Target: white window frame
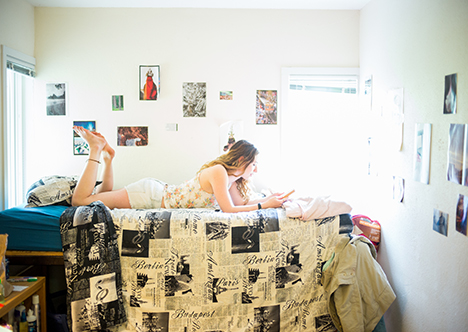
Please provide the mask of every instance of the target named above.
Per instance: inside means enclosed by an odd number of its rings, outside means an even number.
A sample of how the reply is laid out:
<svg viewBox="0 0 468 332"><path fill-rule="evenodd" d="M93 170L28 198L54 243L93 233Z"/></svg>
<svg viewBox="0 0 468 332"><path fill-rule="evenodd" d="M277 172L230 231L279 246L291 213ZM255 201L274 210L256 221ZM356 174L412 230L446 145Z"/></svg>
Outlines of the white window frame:
<svg viewBox="0 0 468 332"><path fill-rule="evenodd" d="M284 67L281 71L281 91L285 92L282 96L282 101L281 105L283 110L287 110L288 104L288 93L286 93L289 89L289 78L291 75L318 76L336 76L340 77L351 76L356 77L359 81L360 69L356 67L346 68L330 68L308 67Z"/></svg>
<svg viewBox="0 0 468 332"><path fill-rule="evenodd" d="M314 82L316 78L328 81L330 77L346 81L349 77L353 80L357 80L356 85L356 98L359 99L360 75L360 69L356 67L284 67L281 70L281 98L280 102L282 112L279 113L279 120L281 124L280 133L281 169L284 174L291 174L291 165L295 161L290 157L291 145L291 140L289 139L291 127L299 119L292 118L292 113L290 95L290 84L294 84L294 81L291 81L291 77L295 77L305 76L306 80L302 85L307 87L307 77L315 76L311 82ZM279 185L288 187L288 183L292 181L297 184L297 179L292 176ZM307 146L303 141L297 141L297 146ZM306 155L298 155L299 160L304 161ZM305 195L310 195L310 191L305 191L301 193Z"/></svg>
<svg viewBox="0 0 468 332"><path fill-rule="evenodd" d="M282 115L288 112L289 104L289 87L290 83L289 79L291 75L320 76L335 76L342 77L349 76L356 77L358 81L357 87L358 87L357 95L359 95L359 88L360 68L356 67L309 67L282 67L281 70L281 108L282 112L280 112L279 117L280 124L284 123L283 122ZM280 136L284 136L284 127L281 125ZM282 142L280 149L282 151L284 147ZM283 140L279 141L283 142Z"/></svg>
<svg viewBox="0 0 468 332"><path fill-rule="evenodd" d="M24 149L23 144L23 130L24 126L23 119L25 105L23 91L23 78L18 79L16 75L12 78L8 79L8 64L12 63L16 66L29 69L31 77L34 77L36 59L32 57L2 45L2 76L3 98L3 157L4 163L3 167L4 199L3 203L5 208L10 208L24 202L24 177L23 154ZM10 89L13 84L14 89Z"/></svg>

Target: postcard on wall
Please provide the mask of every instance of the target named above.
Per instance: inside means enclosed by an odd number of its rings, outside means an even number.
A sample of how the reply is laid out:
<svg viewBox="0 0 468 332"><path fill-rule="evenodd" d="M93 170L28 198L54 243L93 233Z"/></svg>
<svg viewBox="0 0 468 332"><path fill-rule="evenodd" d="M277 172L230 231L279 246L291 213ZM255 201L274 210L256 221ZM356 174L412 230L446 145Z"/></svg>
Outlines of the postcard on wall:
<svg viewBox="0 0 468 332"><path fill-rule="evenodd" d="M429 184L430 161L431 139L431 124L415 124L415 140L414 163L414 180L427 184Z"/></svg>
<svg viewBox="0 0 468 332"><path fill-rule="evenodd" d="M385 121L387 129L387 138L389 146L393 149L400 151L403 145L403 126L404 120L403 105L404 99L403 92L403 88L399 88L387 91L386 101L382 110L382 115Z"/></svg>
<svg viewBox="0 0 468 332"><path fill-rule="evenodd" d="M112 98L112 110L115 111L122 111L124 110L123 95L113 95Z"/></svg>
<svg viewBox="0 0 468 332"><path fill-rule="evenodd" d="M206 117L206 82L200 82L196 83L192 82L184 82L183 85L183 117Z"/></svg>
<svg viewBox="0 0 468 332"><path fill-rule="evenodd" d="M220 91L220 100L233 100L233 91Z"/></svg>
<svg viewBox="0 0 468 332"><path fill-rule="evenodd" d="M372 109L372 75L365 77L364 81L364 85L362 103L363 107L365 111L371 111Z"/></svg>
<svg viewBox="0 0 468 332"><path fill-rule="evenodd" d="M457 205L456 218L456 230L461 233L465 235L467 235L467 221L468 201L468 197L460 194L459 197Z"/></svg>
<svg viewBox="0 0 468 332"><path fill-rule="evenodd" d="M397 176L393 176L393 199L397 201L398 202L403 202L405 189L405 182L403 178Z"/></svg>
<svg viewBox="0 0 468 332"><path fill-rule="evenodd" d="M46 83L46 93L47 97L46 104L46 114L49 116L61 116L66 115L67 107L67 83Z"/></svg>
<svg viewBox="0 0 468 332"><path fill-rule="evenodd" d="M89 155L89 147L87 143L74 131L73 132L73 147L74 155ZM73 121L73 126L80 126L91 131L96 131L96 121Z"/></svg>
<svg viewBox="0 0 468 332"><path fill-rule="evenodd" d="M450 124L449 136L449 140L447 168L447 180L458 184L462 184L464 174L466 176L463 165L464 165L464 146L466 138L466 125L462 124Z"/></svg>
<svg viewBox="0 0 468 332"><path fill-rule="evenodd" d="M126 127L122 126L117 128L117 136L118 140L117 145L120 146L148 146L148 126L130 126Z"/></svg>
<svg viewBox="0 0 468 332"><path fill-rule="evenodd" d="M445 84L444 105L443 110L444 108L444 114L455 114L457 110L457 73L445 76Z"/></svg>
<svg viewBox="0 0 468 332"><path fill-rule="evenodd" d="M433 216L433 230L445 236L447 236L448 216L448 214L438 210L439 209L434 209Z"/></svg>
<svg viewBox="0 0 468 332"><path fill-rule="evenodd" d="M468 124L464 124L464 134L463 153L463 165L462 170L463 168L462 177L462 183L464 186L468 186Z"/></svg>
<svg viewBox="0 0 468 332"><path fill-rule="evenodd" d="M277 124L277 90L257 90L256 99L256 124Z"/></svg>
<svg viewBox="0 0 468 332"><path fill-rule="evenodd" d="M220 127L220 154L227 153L234 143L239 140L243 138L243 121L230 121L223 123Z"/></svg>
<svg viewBox="0 0 468 332"><path fill-rule="evenodd" d="M140 65L139 68L140 85L139 89L140 91L140 95L139 100L157 100L159 96L160 92L160 65Z"/></svg>

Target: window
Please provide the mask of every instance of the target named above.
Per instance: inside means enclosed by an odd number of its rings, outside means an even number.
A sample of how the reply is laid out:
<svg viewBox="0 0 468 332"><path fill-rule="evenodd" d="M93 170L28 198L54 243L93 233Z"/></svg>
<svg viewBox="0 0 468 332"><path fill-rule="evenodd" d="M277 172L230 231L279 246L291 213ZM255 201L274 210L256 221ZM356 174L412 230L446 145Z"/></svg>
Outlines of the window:
<svg viewBox="0 0 468 332"><path fill-rule="evenodd" d="M4 168L4 205L6 209L23 203L25 191L24 184L23 147L23 116L26 107L30 107L30 102L33 96L33 78L35 75L35 59L2 45L2 52L3 56L2 61L3 78L4 100L3 138Z"/></svg>
<svg viewBox="0 0 468 332"><path fill-rule="evenodd" d="M331 195L346 199L352 194L353 183L359 175L365 174L365 164L363 156L366 152L367 139L365 133L360 133L360 119L358 107L358 68L283 68L282 73L281 152L283 171L287 176L287 182L281 185L285 190L293 186L303 196L318 196Z"/></svg>

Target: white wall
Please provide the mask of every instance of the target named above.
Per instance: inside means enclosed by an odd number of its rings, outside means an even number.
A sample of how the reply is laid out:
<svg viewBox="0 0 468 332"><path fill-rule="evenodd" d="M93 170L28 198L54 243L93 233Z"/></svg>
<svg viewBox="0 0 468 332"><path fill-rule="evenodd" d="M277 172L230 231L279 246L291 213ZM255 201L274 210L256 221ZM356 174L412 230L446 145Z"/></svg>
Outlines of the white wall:
<svg viewBox="0 0 468 332"><path fill-rule="evenodd" d="M468 324L468 261L465 256L468 251L468 238L455 230L457 198L459 194L468 195L468 188L446 181L448 133L450 123L468 123L468 61L468 20L468 2L455 0L373 0L361 11L360 36L360 63L362 76L373 75L375 99L374 112L378 112L381 96L391 88L404 88L404 146L401 152L384 151L386 155L382 162L388 168L382 168L381 175L373 180L368 198L375 197L374 204L369 204L368 213L382 223L383 230L382 244L379 259L397 294L397 300L386 315L387 331L466 331ZM426 185L413 180L413 156L415 123L432 123L432 135L430 182ZM443 115L444 85L444 76L458 72L458 113L453 115ZM379 187L392 175L403 177L407 186L403 203L396 203L388 198L389 187ZM449 228L447 237L432 230L433 208L449 213ZM383 189L378 196L376 189Z"/></svg>
<svg viewBox="0 0 468 332"><path fill-rule="evenodd" d="M230 120L244 120L244 137L255 143L261 152L259 182L268 177L281 177L274 169L279 157L280 127L272 125L266 126L255 125L255 94L257 89L280 89L281 66L355 67L359 66L359 11L265 10L157 9L75 9L36 8L36 47L37 75L34 113L29 115L28 176L27 182L32 183L42 176L50 174L80 174L86 157L72 155L72 120L96 120L97 127L115 148L117 126L149 126L149 145L145 147L116 147L115 174L117 188L145 176L152 176L171 183L179 183L192 177L202 164L219 154L219 125ZM182 118L182 82L207 82L207 118ZM45 82L67 82L69 86L69 114L65 117L45 116ZM138 65L161 65L161 94L157 101L138 101ZM125 111L116 113L111 110L111 95L124 94ZM219 92L223 90L233 90L234 101L219 101ZM179 132L165 131L166 123L179 123Z"/></svg>
<svg viewBox="0 0 468 332"><path fill-rule="evenodd" d="M10 48L30 56L34 56L34 7L25 1L21 0L12 1L10 0L0 0L0 45L4 45ZM4 181L4 170L3 147L3 143L0 146L0 175L0 189L0 209L3 209ZM2 79L3 71L0 69L0 132L1 142L3 142L3 78Z"/></svg>
<svg viewBox="0 0 468 332"><path fill-rule="evenodd" d="M0 0L0 43L30 56L34 56L34 7L24 0L17 0L13 1L7 0Z"/></svg>

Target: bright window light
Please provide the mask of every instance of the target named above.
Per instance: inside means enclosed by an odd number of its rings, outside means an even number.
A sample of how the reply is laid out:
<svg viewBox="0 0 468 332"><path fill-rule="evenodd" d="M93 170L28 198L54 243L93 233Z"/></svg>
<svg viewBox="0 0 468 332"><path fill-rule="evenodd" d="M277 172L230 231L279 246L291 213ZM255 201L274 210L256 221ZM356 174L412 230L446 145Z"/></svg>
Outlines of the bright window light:
<svg viewBox="0 0 468 332"><path fill-rule="evenodd" d="M358 105L358 94L359 70L355 68L283 68L282 75L281 154L283 169L283 182L280 187L297 189L298 197L308 196L313 197L330 195L349 201L357 177L365 174L366 170L363 156L367 150L367 138L364 132L360 132L361 126Z"/></svg>
<svg viewBox="0 0 468 332"><path fill-rule="evenodd" d="M3 84L4 92L4 123L3 121L4 143L3 147L4 155L4 203L5 209L24 203L25 199L23 153L23 133L25 108L31 104L26 101L32 99L33 95L33 86L32 82L34 76L35 62L34 58L25 55L2 45L3 62L2 63L4 78Z"/></svg>

